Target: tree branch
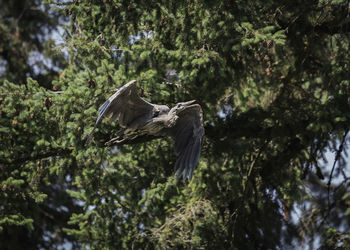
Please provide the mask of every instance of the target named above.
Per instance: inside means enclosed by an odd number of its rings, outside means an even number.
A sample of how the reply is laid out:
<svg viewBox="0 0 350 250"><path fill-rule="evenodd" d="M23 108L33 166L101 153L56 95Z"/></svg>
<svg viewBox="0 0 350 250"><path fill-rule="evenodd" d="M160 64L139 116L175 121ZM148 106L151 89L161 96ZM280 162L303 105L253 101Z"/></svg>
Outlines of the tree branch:
<svg viewBox="0 0 350 250"><path fill-rule="evenodd" d="M331 171L329 179L327 184L328 202L328 209L330 205L330 189L333 176L333 175L335 168L336 164L340 158L341 154L343 150L344 145L347 135L349 131L346 131L344 134L344 135L337 151L333 165Z"/></svg>
<svg viewBox="0 0 350 250"><path fill-rule="evenodd" d="M327 23L324 23L320 25L316 25L314 28L315 33L316 32L325 33L331 35L342 33L349 33L350 31L350 22L346 22L346 23L335 26L333 26Z"/></svg>
<svg viewBox="0 0 350 250"><path fill-rule="evenodd" d="M39 153L33 156L29 156L20 158L12 159L13 158L5 159L0 159L0 164L9 165L19 165L29 161L41 160L42 159L55 156L63 155L67 155L71 153L72 152L72 148L67 148L63 149L50 149L52 150L44 153Z"/></svg>

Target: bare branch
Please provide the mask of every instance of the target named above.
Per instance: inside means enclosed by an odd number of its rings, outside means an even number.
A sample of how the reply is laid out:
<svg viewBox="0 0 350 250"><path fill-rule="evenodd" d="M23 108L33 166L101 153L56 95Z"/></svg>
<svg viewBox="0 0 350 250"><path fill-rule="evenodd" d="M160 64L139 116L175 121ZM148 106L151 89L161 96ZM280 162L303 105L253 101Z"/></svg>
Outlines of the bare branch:
<svg viewBox="0 0 350 250"><path fill-rule="evenodd" d="M328 202L328 208L329 210L330 202L330 189L332 181L333 175L336 165L339 160L341 156L346 138L349 131L346 131L344 134L344 135L338 149L336 153L335 159L332 167L329 179L327 184Z"/></svg>

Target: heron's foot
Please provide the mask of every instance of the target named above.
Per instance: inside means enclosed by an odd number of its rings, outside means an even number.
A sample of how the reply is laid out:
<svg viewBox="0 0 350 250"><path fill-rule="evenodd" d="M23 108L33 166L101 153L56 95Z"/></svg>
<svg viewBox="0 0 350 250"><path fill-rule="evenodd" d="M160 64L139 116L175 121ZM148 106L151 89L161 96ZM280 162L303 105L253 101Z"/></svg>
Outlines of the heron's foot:
<svg viewBox="0 0 350 250"><path fill-rule="evenodd" d="M119 136L117 137L112 139L105 143L106 146L109 146L113 144L118 144L123 142L127 139L125 138L120 138Z"/></svg>
<svg viewBox="0 0 350 250"><path fill-rule="evenodd" d="M125 130L118 131L115 138L113 138L104 144L107 146L111 146L109 145L116 144L125 143L133 140L140 136L140 131L135 132L137 131L127 129L123 129Z"/></svg>

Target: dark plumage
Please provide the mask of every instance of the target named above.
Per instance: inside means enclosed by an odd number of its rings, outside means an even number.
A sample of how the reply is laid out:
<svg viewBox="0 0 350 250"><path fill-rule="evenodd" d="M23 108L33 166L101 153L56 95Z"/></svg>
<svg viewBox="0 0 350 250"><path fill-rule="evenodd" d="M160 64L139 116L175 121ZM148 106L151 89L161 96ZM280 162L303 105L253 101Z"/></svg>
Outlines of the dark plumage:
<svg viewBox="0 0 350 250"><path fill-rule="evenodd" d="M196 101L182 102L177 104L171 109L164 105L158 105L150 103L141 98L137 92L136 81L134 80L126 84L114 93L99 109L99 114L94 127L88 137L87 142L91 140L94 131L100 120L104 116L111 117L112 120L118 122L123 129L116 134L118 136L105 143L108 145L131 142L133 140L141 137L154 138L168 136L174 137L175 141L175 151L177 158L175 169L178 173L178 177L180 177L192 179L193 172L198 162L201 149L203 144L204 130L202 119L202 111L199 104L192 104Z"/></svg>

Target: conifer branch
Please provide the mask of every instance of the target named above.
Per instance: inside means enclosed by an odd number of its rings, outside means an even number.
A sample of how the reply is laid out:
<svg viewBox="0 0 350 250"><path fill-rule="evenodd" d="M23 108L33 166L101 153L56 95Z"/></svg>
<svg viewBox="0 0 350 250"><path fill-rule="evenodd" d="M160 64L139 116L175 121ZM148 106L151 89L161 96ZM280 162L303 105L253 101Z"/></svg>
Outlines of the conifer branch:
<svg viewBox="0 0 350 250"><path fill-rule="evenodd" d="M20 158L13 159L13 158L4 159L0 159L0 164L9 165L19 165L25 163L29 161L34 161L44 159L50 157L60 156L64 155L68 155L72 152L72 148L66 148L62 149L51 149L50 151L43 153L39 153L35 155L31 156L24 157Z"/></svg>

